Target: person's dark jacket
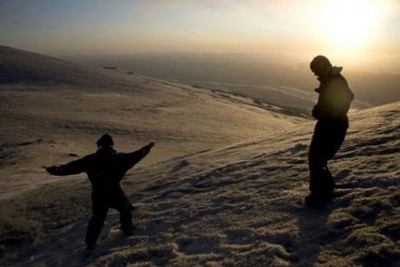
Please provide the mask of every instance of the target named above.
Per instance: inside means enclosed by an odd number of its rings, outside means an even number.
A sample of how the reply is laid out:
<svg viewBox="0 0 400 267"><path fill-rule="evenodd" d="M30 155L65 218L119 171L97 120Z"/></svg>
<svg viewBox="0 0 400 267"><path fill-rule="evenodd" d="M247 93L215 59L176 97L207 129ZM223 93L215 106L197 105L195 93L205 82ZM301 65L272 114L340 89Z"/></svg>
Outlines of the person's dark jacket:
<svg viewBox="0 0 400 267"><path fill-rule="evenodd" d="M313 117L319 120L323 119L337 121L347 121L347 112L349 111L351 103L354 99L354 95L351 91L345 78L341 74L342 68L338 67L333 67L329 74L325 77L320 80L320 86L316 90L319 94L318 102L314 107L312 113Z"/></svg>
<svg viewBox="0 0 400 267"><path fill-rule="evenodd" d="M118 185L124 176L126 172L147 155L152 147L151 143L134 152L128 153L118 153L111 147L100 148L96 153L88 155L82 158L63 165L58 166L48 167L47 170L50 174L59 176L79 174L83 172L87 173L88 177L94 188L111 188Z"/></svg>

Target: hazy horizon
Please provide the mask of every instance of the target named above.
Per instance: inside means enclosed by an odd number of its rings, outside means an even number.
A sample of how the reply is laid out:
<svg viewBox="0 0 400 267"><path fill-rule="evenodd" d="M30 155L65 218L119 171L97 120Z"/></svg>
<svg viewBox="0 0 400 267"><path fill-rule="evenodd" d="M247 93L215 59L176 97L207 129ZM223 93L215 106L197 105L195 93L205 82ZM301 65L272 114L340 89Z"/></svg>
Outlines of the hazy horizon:
<svg viewBox="0 0 400 267"><path fill-rule="evenodd" d="M272 86L276 88L289 87L296 88L314 93L314 88L318 86L318 82L310 70L308 62L297 62L287 56L277 58L271 54L252 55L241 53L222 53L218 54L210 53L148 53L146 54L114 55L94 56L72 56L63 58L75 62L105 67L114 67L156 78L172 81L182 82L191 85L200 86L209 89L218 89L223 91L234 92L253 97L265 96L266 92L262 92L264 87ZM353 65L344 65L339 62L331 61L334 65L343 67L343 73L348 80L350 86L355 93L357 100L376 105L400 101L400 93L397 86L400 82L400 74L393 74L379 69L375 72L366 70ZM236 90L232 90L232 86L225 86L229 84L234 85ZM219 84L215 87L215 83L225 83L225 85ZM237 86L243 86L240 91ZM257 91L255 95L249 92Z"/></svg>
<svg viewBox="0 0 400 267"><path fill-rule="evenodd" d="M339 65L362 69L362 71L400 73L400 21L399 17L400 3L392 0L378 1L366 0L342 1L310 1L290 0L269 2L256 0L247 1L211 0L201 2L176 0L164 1L142 1L144 0L110 2L106 1L19 1L1 0L0 5L0 34L4 45L57 57L66 57L81 55L120 55L143 53L195 53L265 55L275 56L276 61L283 57L291 59L294 63L309 62L316 54L324 54Z"/></svg>

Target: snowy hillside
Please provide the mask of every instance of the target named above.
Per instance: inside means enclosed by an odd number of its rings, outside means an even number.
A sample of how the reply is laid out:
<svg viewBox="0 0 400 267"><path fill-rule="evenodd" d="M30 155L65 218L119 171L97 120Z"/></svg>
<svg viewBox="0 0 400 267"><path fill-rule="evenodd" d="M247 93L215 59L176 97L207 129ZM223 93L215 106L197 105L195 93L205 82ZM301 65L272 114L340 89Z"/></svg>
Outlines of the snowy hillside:
<svg viewBox="0 0 400 267"><path fill-rule="evenodd" d="M400 266L400 119L400 102L351 113L349 134L343 146L330 166L337 180L339 197L324 209L308 209L301 203L308 192L306 180L308 176L307 153L314 122L295 112L235 95L215 93L115 70L92 68L88 74L83 71L86 67L20 51L0 47L0 67L3 79L0 88L0 266L342 266ZM134 235L126 239L120 232L118 213L110 210L97 249L87 253L83 240L91 211L90 186L85 174L61 178L48 175L40 166L67 162L93 152L97 138L105 132L112 133L118 151L131 151L152 140L157 144L147 157L130 172L121 184L134 206L133 221L136 228Z"/></svg>
<svg viewBox="0 0 400 267"><path fill-rule="evenodd" d="M80 220L58 228L49 239L45 238L35 250L28 251L15 263L37 266L91 265L96 266L124 266L130 264L136 266L322 266L400 266L400 171L398 164L400 157L400 102L352 114L350 131L344 145L331 165L332 170L336 175L340 196L326 208L318 210L306 209L302 204L302 199L308 193L304 181L307 177L307 149L313 124L309 123L272 134L264 138L257 138L212 151L176 159L137 170L127 177L123 185L127 192L134 192L130 198L135 207L134 221L137 228L134 236L126 238L120 234L117 213L110 213L98 249L91 253L85 252L82 239L88 218L83 216ZM75 179L44 187L41 192L45 195L52 190L64 190L65 195L74 205L81 206L76 200L76 192L71 192L71 187L81 192L85 182ZM43 205L51 203L41 199ZM137 182L138 177L143 178L141 183Z"/></svg>
<svg viewBox="0 0 400 267"><path fill-rule="evenodd" d="M253 99L199 90L187 85L175 84L114 69L105 69L79 65L40 55L5 47L0 47L0 111L0 176L5 178L0 180L0 199L10 197L55 180L43 175L42 165L71 160L93 152L96 140L105 132L112 134L116 141L116 149L123 151L135 149L150 141L157 142L157 152L147 159L142 164L149 164L170 159L177 156L213 149L289 127L308 120L295 112L260 103L254 103Z"/></svg>

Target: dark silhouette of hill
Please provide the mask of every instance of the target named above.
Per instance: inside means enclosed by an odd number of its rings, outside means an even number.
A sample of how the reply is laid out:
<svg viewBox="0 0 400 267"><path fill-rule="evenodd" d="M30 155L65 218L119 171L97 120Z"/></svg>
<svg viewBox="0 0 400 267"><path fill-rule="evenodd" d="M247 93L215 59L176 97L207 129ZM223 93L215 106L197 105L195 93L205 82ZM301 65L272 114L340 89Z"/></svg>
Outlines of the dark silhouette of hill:
<svg viewBox="0 0 400 267"><path fill-rule="evenodd" d="M71 62L17 49L4 46L0 46L0 84L23 84L27 85L56 86L64 85L81 87L86 90L90 88L98 90L102 88L107 90L120 89L131 91L148 90L149 88L144 80L151 81L156 81L151 74L147 77L128 71L124 71L124 66L118 66L106 63L100 67ZM257 102L256 105L265 108L264 102L268 107L271 105L280 107L298 113L308 114L313 104L313 98L308 95L299 94L297 89L293 92L288 89L284 90L277 88L238 88L220 84L215 87L207 85L207 89L218 91L221 86L227 89L221 90L224 92L250 98ZM193 64L193 67L187 66L188 71L200 75L207 75L207 71L205 71ZM170 66L173 70L176 66L171 61ZM163 80L158 82L164 83L167 81ZM236 76L235 71L231 75ZM188 84L184 80L183 84ZM191 85L196 87L196 83ZM223 60L220 64L224 64Z"/></svg>
<svg viewBox="0 0 400 267"><path fill-rule="evenodd" d="M4 46L0 46L0 84L20 83L31 84L41 84L52 85L65 84L77 86L102 88L113 87L113 88L131 86L134 81L134 77L131 77L114 69L105 69L78 64L46 56Z"/></svg>

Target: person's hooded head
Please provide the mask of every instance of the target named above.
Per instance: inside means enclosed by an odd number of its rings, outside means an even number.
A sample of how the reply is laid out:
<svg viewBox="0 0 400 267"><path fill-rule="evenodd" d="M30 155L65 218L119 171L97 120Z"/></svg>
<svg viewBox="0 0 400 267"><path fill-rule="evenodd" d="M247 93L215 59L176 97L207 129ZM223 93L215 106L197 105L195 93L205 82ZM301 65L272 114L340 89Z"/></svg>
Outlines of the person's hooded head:
<svg viewBox="0 0 400 267"><path fill-rule="evenodd" d="M332 65L327 57L320 55L318 56L317 56L311 61L310 66L311 71L320 79L323 79L332 69Z"/></svg>
<svg viewBox="0 0 400 267"><path fill-rule="evenodd" d="M103 148L112 147L114 144L112 137L108 134L104 134L104 135L100 137L100 138L96 143L98 147L99 148Z"/></svg>

